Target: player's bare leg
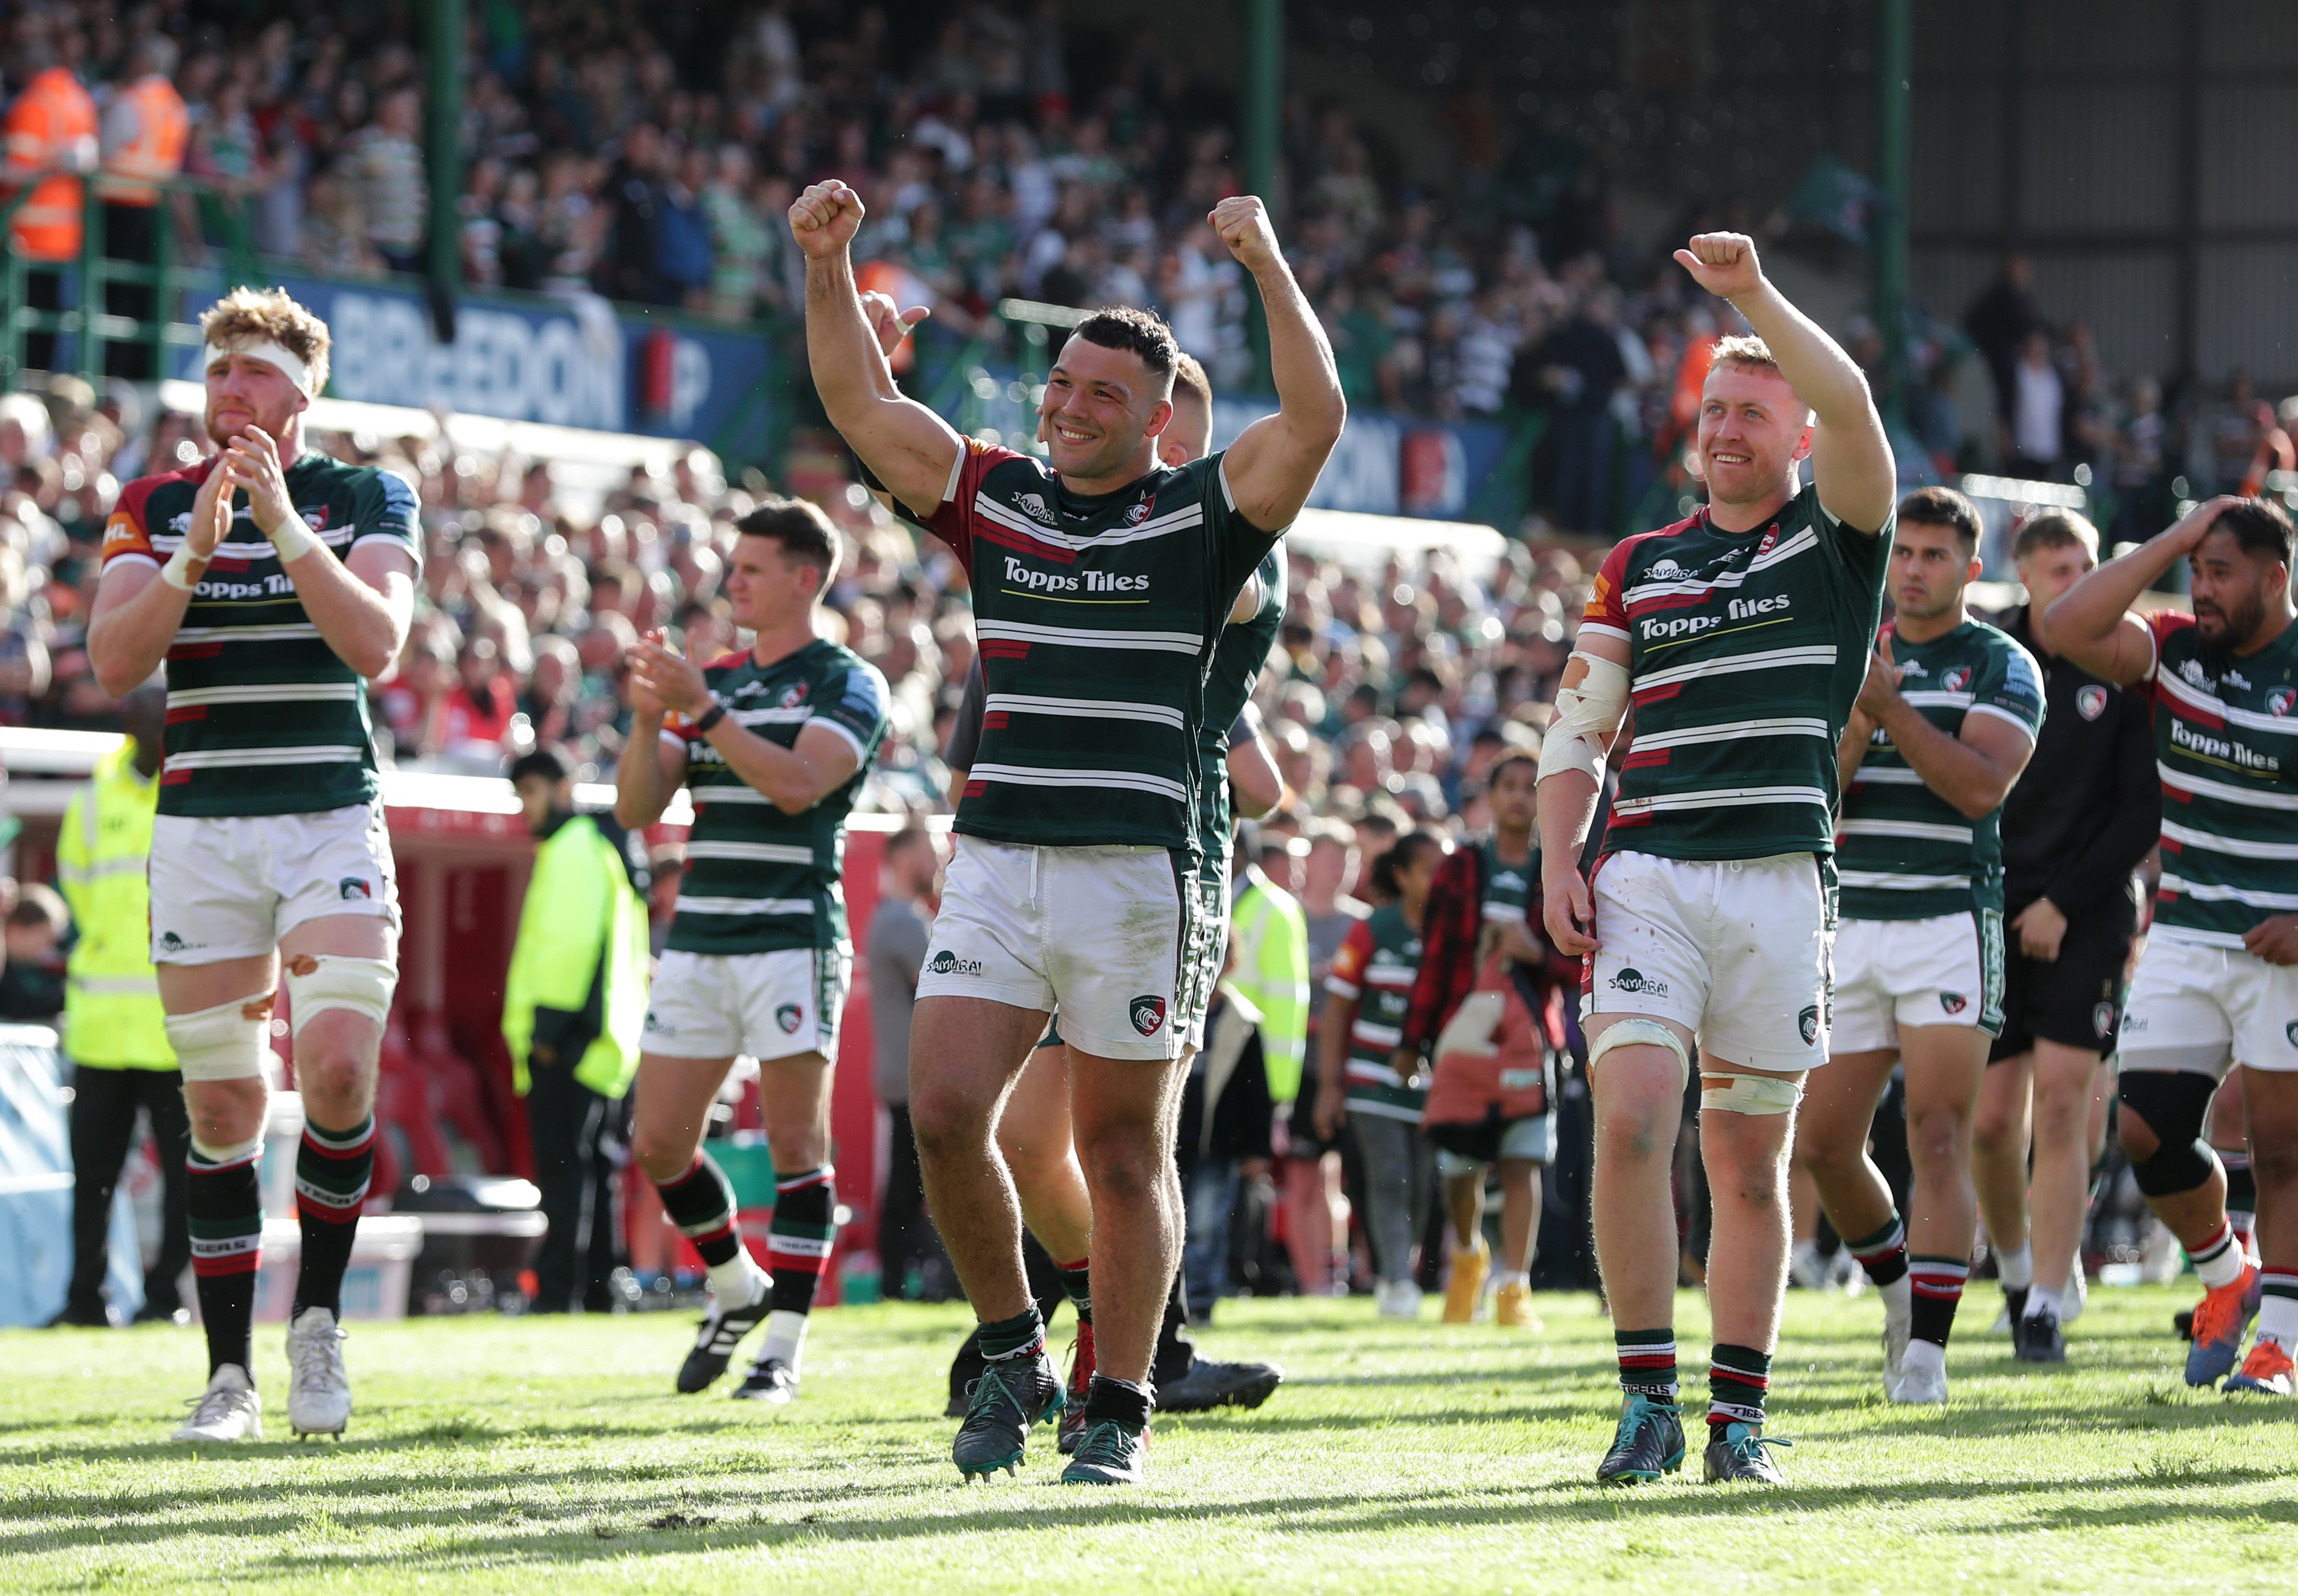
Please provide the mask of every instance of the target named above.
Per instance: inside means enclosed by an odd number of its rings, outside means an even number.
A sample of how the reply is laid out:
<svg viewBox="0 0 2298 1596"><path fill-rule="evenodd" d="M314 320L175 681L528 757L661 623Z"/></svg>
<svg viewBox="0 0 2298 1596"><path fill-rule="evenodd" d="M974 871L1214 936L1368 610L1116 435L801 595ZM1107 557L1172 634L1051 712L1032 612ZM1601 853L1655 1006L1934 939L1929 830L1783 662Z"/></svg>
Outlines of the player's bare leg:
<svg viewBox="0 0 2298 1596"><path fill-rule="evenodd" d="M2287 1397L2298 1390L2298 1073L2245 1069L2244 1074L2244 1108L2258 1195L2257 1236L2261 1258L2261 1300L2256 1342L2240 1370L2227 1381L2226 1389Z"/></svg>
<svg viewBox="0 0 2298 1596"><path fill-rule="evenodd" d="M632 1158L657 1192L666 1214L699 1253L711 1281L712 1302L676 1379L676 1389L689 1394L708 1388L725 1369L740 1341L763 1322L769 1310L770 1278L742 1244L736 1223L734 1194L723 1174L701 1149L712 1109L733 1058L698 1059L643 1053L632 1087Z"/></svg>

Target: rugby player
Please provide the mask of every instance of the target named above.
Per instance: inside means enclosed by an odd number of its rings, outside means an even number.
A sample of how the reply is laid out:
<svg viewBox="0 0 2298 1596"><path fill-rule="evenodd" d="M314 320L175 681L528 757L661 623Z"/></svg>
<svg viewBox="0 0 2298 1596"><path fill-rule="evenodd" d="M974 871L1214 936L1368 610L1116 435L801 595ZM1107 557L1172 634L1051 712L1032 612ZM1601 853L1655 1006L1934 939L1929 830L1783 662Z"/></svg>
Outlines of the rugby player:
<svg viewBox="0 0 2298 1596"><path fill-rule="evenodd" d="M633 1095L632 1155L709 1269L713 1302L675 1382L681 1393L706 1390L725 1369L738 1344L763 1320L765 1344L735 1396L781 1405L795 1395L812 1302L835 1235L834 1170L828 1162L831 1080L853 960L840 879L846 820L889 727L887 683L875 667L817 632L817 606L839 564L838 533L824 514L806 501L769 499L740 520L723 587L735 624L756 633L752 649L698 667L652 631L631 651L632 751L617 764L616 819L632 830L655 823L682 781L696 810L669 938L655 977ZM732 1187L701 1146L712 1103L738 1054L759 1061L761 1103L777 1186L768 1238L770 1275L754 1261L737 1233Z"/></svg>
<svg viewBox="0 0 2298 1596"><path fill-rule="evenodd" d="M267 1116L271 1013L283 968L305 1128L295 1166L302 1252L287 1337L291 1430L341 1435L352 1408L339 1328L340 1290L374 1162L374 1104L380 1041L395 986L399 909L364 684L392 668L409 630L422 549L415 491L396 475L306 451L302 415L327 380L330 338L326 324L283 292L238 288L202 316L205 430L220 452L127 485L107 525L87 646L100 683L119 695L169 666L168 732L150 865L152 952L191 1121L187 1208L211 1379L177 1440L225 1442L260 1438L260 1402L252 1382L252 1320L263 1226L258 1170Z"/></svg>
<svg viewBox="0 0 2298 1596"><path fill-rule="evenodd" d="M930 1200L982 1328L985 1372L953 1449L966 1476L1019 1466L1029 1426L1064 1404L1021 1260L1019 1205L994 1133L1000 1105L1053 1009L1062 1010L1070 1062L1072 1126L1091 1200L1097 1369L1086 1402L1087 1431L1063 1479L1107 1484L1145 1480L1153 1342L1180 1247L1180 1198L1170 1152L1198 979L1202 682L1236 596L1305 502L1346 413L1329 347L1278 249L1260 200L1225 199L1209 219L1262 291L1281 410L1248 427L1230 449L1174 470L1158 464L1155 442L1169 423L1175 349L1163 324L1137 311L1100 311L1080 322L1054 364L1040 411L1051 463L962 438L924 407L880 390L876 340L855 287L848 248L864 215L859 195L835 179L811 186L791 208L792 231L806 256L809 360L829 418L880 483L950 545L971 575L988 686L982 747L959 804L956 849L915 1013L912 1107Z"/></svg>
<svg viewBox="0 0 2298 1596"><path fill-rule="evenodd" d="M1884 1393L1893 1402L1946 1402L1946 1349L1968 1271L1978 1213L1970 1148L1989 1046L2003 1026L2003 870L1996 816L2032 753L2044 709L2040 674L2030 655L1997 628L1966 615L1965 588L1980 575L1979 513L1959 492L1925 486L1899 502L1886 580L1897 616L1881 641L1841 745L1842 808L1836 830L1843 916L1836 932L1830 1063L1810 1077L1797 1118L1793 1159L1812 1175L1825 1214L1879 1290L1885 1310ZM1904 1066L1913 1220L1903 1220L1867 1147L1874 1113L1899 1065Z"/></svg>
<svg viewBox="0 0 2298 1596"><path fill-rule="evenodd" d="M2056 652L2042 619L2051 603L2095 565L2099 534L2080 515L2052 509L2028 518L2016 534L2013 554L2029 601L2002 618L2005 633L2032 652L2042 673L2046 708L2029 778L2013 788L2000 815L2005 903L2004 1027L1992 1047L1974 1129L1973 1173L2019 1359L2036 1363L2064 1360L2063 1327L2080 1306L2079 1251L2095 1159L2093 1112L2103 1059L2115 1052L2129 955L2137 924L2137 867L2159 838L2161 815L2150 715L2145 699L2095 676Z"/></svg>
<svg viewBox="0 0 2298 1596"><path fill-rule="evenodd" d="M2185 1379L2191 1385L2291 1396L2298 1336L2298 633L2290 589L2294 531L2286 514L2269 499L2224 496L2207 501L2146 544L2088 573L2045 613L2049 636L2070 660L2110 682L2138 689L2151 703L2162 813L2157 908L2122 1016L2119 1130L2139 1189L2191 1258L2207 1294L2195 1311ZM2226 1217L2226 1174L2202 1133L2221 1075L2241 1063L2262 1267L2252 1265ZM2182 558L2188 563L2194 613L2133 611L2140 596ZM2236 1372L2243 1336L2256 1315L2258 1338Z"/></svg>
<svg viewBox="0 0 2298 1596"><path fill-rule="evenodd" d="M1707 1274L1714 1323L1707 1478L1781 1482L1761 1432L1790 1245L1785 1152L1803 1073L1824 1061L1838 744L1863 682L1877 624L1896 485L1893 455L1856 364L1767 282L1747 237L1715 233L1674 255L1704 289L1729 299L1757 335L1719 341L1700 398L1695 458L1709 504L1677 525L1624 540L1600 570L1542 751L1540 805L1545 923L1559 951L1583 957L1583 1017L1596 1118L1592 1224L1618 1349L1624 1412L1600 1481L1645 1481L1680 1467L1683 1450L1672 1318L1677 1262L1670 1175L1695 1040L1702 1053L1701 1145L1715 1210ZM1633 696L1636 723L1592 884L1577 872L1606 758ZM1799 488L1798 462L1809 456L1814 482Z"/></svg>
<svg viewBox="0 0 2298 1596"><path fill-rule="evenodd" d="M1266 662L1285 606L1282 555L1273 550L1234 605L1208 677L1200 754L1208 778L1199 790L1198 820L1206 856L1199 871L1208 919L1199 955L1215 964L1200 974L1203 992L1210 994L1225 940L1234 811L1255 818L1282 802L1285 787L1265 739L1243 714L1255 680ZM1060 1433L1060 1450L1072 1454L1084 1432L1084 1406L1095 1365L1090 1291L1090 1200L1076 1155L1070 1112L1070 1063L1055 1018L1031 1052L997 1120L998 1145L1011 1172L1025 1224L1048 1253L1079 1319ZM1232 1404L1256 1409L1281 1383L1282 1370L1268 1363L1220 1361L1199 1357L1190 1338L1182 1271L1178 1267L1161 1324L1153 1365L1154 1410L1182 1413ZM1176 358L1172 419L1158 440L1157 459L1176 468L1210 453L1212 435L1211 390L1201 363L1184 352ZM948 758L960 788L978 756L987 690L984 669L977 657L950 737ZM872 290L862 297L881 349L889 354L921 315L897 312L891 299ZM960 1348L952 1376L979 1369L979 1331ZM1187 1046L1203 1046L1203 1005L1193 1018Z"/></svg>

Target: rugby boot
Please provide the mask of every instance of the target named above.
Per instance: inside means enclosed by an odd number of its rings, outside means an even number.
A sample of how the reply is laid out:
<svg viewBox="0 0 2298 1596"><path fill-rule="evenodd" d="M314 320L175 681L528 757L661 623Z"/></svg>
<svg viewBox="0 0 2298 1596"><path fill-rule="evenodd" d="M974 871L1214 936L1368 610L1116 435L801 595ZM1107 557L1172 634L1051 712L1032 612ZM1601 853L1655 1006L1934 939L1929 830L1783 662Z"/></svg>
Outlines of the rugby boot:
<svg viewBox="0 0 2298 1596"><path fill-rule="evenodd" d="M1034 1352L988 1361L984 1373L969 1385L969 1410L954 1442L953 1458L965 1479L985 1476L1001 1468L1011 1474L1024 1461L1028 1430L1034 1425L1059 1416L1064 1406L1064 1393L1041 1344Z"/></svg>
<svg viewBox="0 0 2298 1596"><path fill-rule="evenodd" d="M1896 1403L1913 1405L1943 1405L1948 1401L1948 1394L1944 1349L1930 1342L1914 1342L1903 1357L1898 1381L1887 1393L1889 1400Z"/></svg>
<svg viewBox="0 0 2298 1596"><path fill-rule="evenodd" d="M1499 1288L1495 1302L1494 1322L1499 1326L1537 1332L1545 1327L1533 1310L1531 1293L1528 1286L1511 1282Z"/></svg>
<svg viewBox="0 0 2298 1596"><path fill-rule="evenodd" d="M754 1364L745 1379L731 1393L733 1399L756 1401L774 1406L787 1405L794 1399L798 1380L784 1360L777 1357L761 1356Z"/></svg>
<svg viewBox="0 0 2298 1596"><path fill-rule="evenodd" d="M2234 1370L2247 1328L2258 1311L2261 1297L2261 1277L2259 1269L2245 1263L2242 1274L2228 1286L2209 1291L2195 1310L2192 1323L2193 1338L2185 1369L2186 1384L2196 1388L2212 1385Z"/></svg>
<svg viewBox="0 0 2298 1596"><path fill-rule="evenodd" d="M1181 1378L1156 1385L1153 1395L1154 1411L1170 1413L1201 1412L1229 1405L1252 1410L1262 1405L1281 1384L1285 1374L1277 1365L1257 1362L1228 1362L1196 1357Z"/></svg>
<svg viewBox="0 0 2298 1596"><path fill-rule="evenodd" d="M1480 1236L1475 1253L1454 1252L1442 1322L1458 1325L1472 1323L1489 1268L1489 1248Z"/></svg>
<svg viewBox="0 0 2298 1596"><path fill-rule="evenodd" d="M1749 1483L1785 1485L1784 1477L1765 1448L1792 1445L1790 1442L1765 1437L1757 1426L1734 1422L1711 1428L1711 1439L1705 1451L1705 1480L1708 1483Z"/></svg>
<svg viewBox="0 0 2298 1596"><path fill-rule="evenodd" d="M1679 1407L1638 1392L1624 1392L1622 1410L1614 1443L1596 1470L1598 1484L1624 1485L1653 1482L1681 1468L1686 1447Z"/></svg>
<svg viewBox="0 0 2298 1596"><path fill-rule="evenodd" d="M2020 1319L2013 1329L2013 1354L2019 1361L2035 1363L2063 1363L2066 1360L2065 1341L2061 1322L2056 1316L2046 1311Z"/></svg>
<svg viewBox="0 0 2298 1596"><path fill-rule="evenodd" d="M287 1412L291 1431L298 1436L318 1434L342 1435L353 1407L340 1344L347 1337L332 1311L319 1306L306 1309L290 1326L286 1339L290 1375Z"/></svg>
<svg viewBox="0 0 2298 1596"><path fill-rule="evenodd" d="M1897 1401L1905 1358L1911 1335L1911 1308L1895 1305L1888 1295L1884 1302L1885 1319L1883 1333L1884 1366L1883 1385L1887 1400Z"/></svg>
<svg viewBox="0 0 2298 1596"><path fill-rule="evenodd" d="M221 1443L262 1440L260 1397L252 1385L244 1369L235 1364L224 1364L216 1370L203 1394L189 1403L194 1411L170 1436L176 1442Z"/></svg>
<svg viewBox="0 0 2298 1596"><path fill-rule="evenodd" d="M1072 1459L1060 1477L1063 1484L1145 1484L1150 1432L1145 1425L1137 1430L1117 1419L1101 1419L1085 1427Z"/></svg>
<svg viewBox="0 0 2298 1596"><path fill-rule="evenodd" d="M1075 1453L1086 1430L1084 1407L1095 1365L1093 1327L1089 1321L1079 1322L1057 1440L1058 1451L1064 1456Z"/></svg>
<svg viewBox="0 0 2298 1596"><path fill-rule="evenodd" d="M2294 1378L2294 1360L2288 1349L2276 1340L2261 1336L2254 1344L2241 1369L2226 1379L2221 1388L2226 1393L2243 1393L2288 1397L2298 1388L2298 1378Z"/></svg>
<svg viewBox="0 0 2298 1596"><path fill-rule="evenodd" d="M730 1310L714 1296L710 1311L701 1322L695 1344L686 1357L677 1376L676 1390L682 1394L704 1391L725 1372L740 1341L768 1317L771 1302L771 1282L761 1275L753 1302Z"/></svg>

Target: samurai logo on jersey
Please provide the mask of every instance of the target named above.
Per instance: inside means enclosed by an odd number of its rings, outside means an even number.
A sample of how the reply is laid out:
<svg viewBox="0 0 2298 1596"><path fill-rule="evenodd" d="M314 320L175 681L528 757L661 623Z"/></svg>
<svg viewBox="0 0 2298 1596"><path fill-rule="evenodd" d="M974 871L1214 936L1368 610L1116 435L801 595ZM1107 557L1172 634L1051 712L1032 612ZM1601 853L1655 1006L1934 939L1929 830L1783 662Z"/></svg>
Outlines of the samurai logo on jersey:
<svg viewBox="0 0 2298 1596"><path fill-rule="evenodd" d="M1634 716L1633 743L1616 752L1621 783L1604 847L1690 859L1745 858L1831 849L1836 776L1833 749L1856 692L1878 608L1889 528L1872 537L1840 527L1806 489L1765 527L1737 534L1718 529L1706 514L1618 544L1601 569L1581 630L1627 642Z"/></svg>
<svg viewBox="0 0 2298 1596"><path fill-rule="evenodd" d="M321 811L374 802L379 791L365 683L323 638L301 602L293 580L243 504L193 593L167 655L169 695L159 812L175 815L250 816ZM357 549L381 542L402 550L418 574L422 558L414 490L393 473L306 453L284 473L293 508L335 558L351 558ZM197 493L215 462L204 460L181 470L136 480L125 488L106 528L102 558L161 563L181 546Z"/></svg>
<svg viewBox="0 0 2298 1596"><path fill-rule="evenodd" d="M973 578L977 635L987 682L981 739L958 809L958 831L1019 846L1150 846L1196 851L1194 800L1203 764L1198 743L1209 655L1239 587L1275 540L1244 523L1229 500L1219 454L1147 477L1111 495L1072 494L1044 463L1008 450L970 443L929 526L949 543Z"/></svg>
<svg viewBox="0 0 2298 1596"><path fill-rule="evenodd" d="M1838 866L1844 916L1864 920L1928 919L1972 910L2000 910L2003 892L1998 810L1973 820L1931 790L1879 726L1844 798L1838 831ZM1894 635L1891 657L1901 666L1900 694L1927 722L1951 738L1960 738L1970 716L2006 721L2032 740L2043 722L2044 693L2039 666L2016 641L1990 624L1969 620L1941 637L1916 643Z"/></svg>
<svg viewBox="0 0 2298 1596"><path fill-rule="evenodd" d="M2162 800L2162 856L2155 927L2165 939L2231 948L2242 947L2244 933L2272 915L2298 910L2298 849L2290 840L2298 813L2298 720L2286 714L2298 694L2298 628L2292 628L2255 653L2240 658L2206 647L2191 617L2163 611L2146 618L2155 646L2156 666L2141 685L2151 701Z"/></svg>

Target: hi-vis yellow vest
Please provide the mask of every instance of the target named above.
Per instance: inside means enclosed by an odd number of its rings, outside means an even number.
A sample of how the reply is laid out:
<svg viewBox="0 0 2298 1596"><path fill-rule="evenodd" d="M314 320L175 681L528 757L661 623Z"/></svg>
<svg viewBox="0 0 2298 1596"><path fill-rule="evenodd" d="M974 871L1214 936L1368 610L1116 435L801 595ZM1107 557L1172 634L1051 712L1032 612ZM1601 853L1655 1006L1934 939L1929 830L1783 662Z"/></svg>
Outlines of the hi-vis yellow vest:
<svg viewBox="0 0 2298 1596"><path fill-rule="evenodd" d="M502 1030L513 1059L516 1092L523 1097L531 1087L530 1059L537 1006L579 1013L590 1004L595 981L599 1000L599 1033L574 1067L575 1080L608 1098L621 1098L636 1073L649 984L650 957L647 906L632 883L620 856L588 815L576 815L538 847L507 980Z"/></svg>
<svg viewBox="0 0 2298 1596"><path fill-rule="evenodd" d="M57 842L59 886L74 916L79 937L68 959L64 1048L76 1063L91 1067L173 1070L177 1064L165 1034L163 1013L151 958L147 868L159 785L134 770L134 743L127 741L98 760L89 782L73 794Z"/></svg>

